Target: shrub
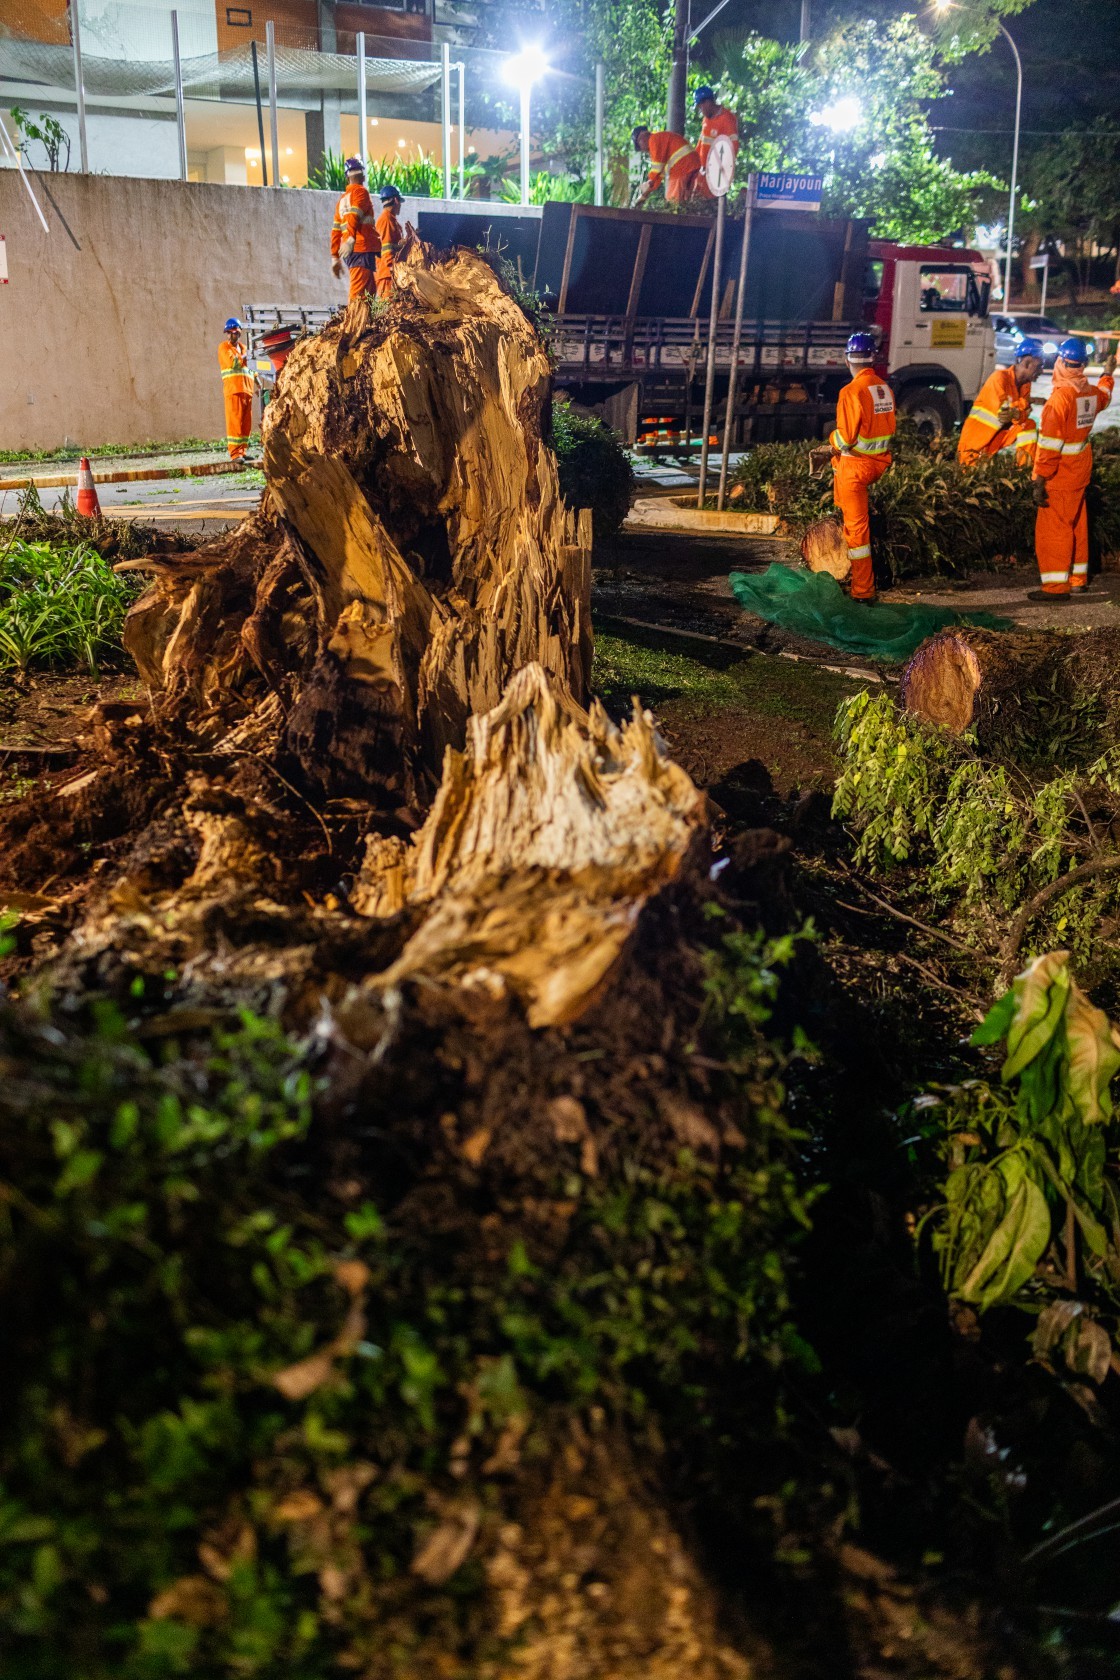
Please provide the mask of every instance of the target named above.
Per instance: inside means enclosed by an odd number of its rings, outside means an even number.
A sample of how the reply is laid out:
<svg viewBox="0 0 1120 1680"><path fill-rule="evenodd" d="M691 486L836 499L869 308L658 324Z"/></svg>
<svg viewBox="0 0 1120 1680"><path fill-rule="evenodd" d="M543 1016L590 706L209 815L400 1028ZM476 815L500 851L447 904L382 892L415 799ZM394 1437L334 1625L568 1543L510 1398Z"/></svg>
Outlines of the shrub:
<svg viewBox="0 0 1120 1680"><path fill-rule="evenodd" d="M140 589L135 579L118 577L98 551L87 541L54 543L44 540L30 541L14 538L0 554L0 671L23 674L32 668L71 668L80 666L96 677L100 664L121 657L121 635L125 614Z"/></svg>
<svg viewBox="0 0 1120 1680"><path fill-rule="evenodd" d="M555 401L552 413L552 445L558 458L561 492L566 502L574 508L591 507L595 536L602 537L617 531L627 517L634 495L634 475L623 445L617 435L600 420L575 414L567 403Z"/></svg>

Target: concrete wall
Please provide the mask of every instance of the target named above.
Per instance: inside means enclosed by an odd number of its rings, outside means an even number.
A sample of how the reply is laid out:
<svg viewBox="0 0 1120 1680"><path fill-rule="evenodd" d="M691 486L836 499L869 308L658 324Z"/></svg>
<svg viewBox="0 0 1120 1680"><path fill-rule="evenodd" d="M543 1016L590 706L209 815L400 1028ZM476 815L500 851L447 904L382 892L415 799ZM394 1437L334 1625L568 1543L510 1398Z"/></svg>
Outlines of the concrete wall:
<svg viewBox="0 0 1120 1680"><path fill-rule="evenodd" d="M10 284L0 287L0 449L50 449L68 442L89 447L225 435L217 349L223 321L247 304L333 304L344 300L346 287L329 273L329 235L335 198L332 193L73 175L50 176L51 191L83 250L74 250L54 210L39 194L52 231L45 235L15 171L0 172L0 233L5 234ZM513 207L444 205L430 200L429 211L471 212L478 218L480 243L490 222L518 213Z"/></svg>

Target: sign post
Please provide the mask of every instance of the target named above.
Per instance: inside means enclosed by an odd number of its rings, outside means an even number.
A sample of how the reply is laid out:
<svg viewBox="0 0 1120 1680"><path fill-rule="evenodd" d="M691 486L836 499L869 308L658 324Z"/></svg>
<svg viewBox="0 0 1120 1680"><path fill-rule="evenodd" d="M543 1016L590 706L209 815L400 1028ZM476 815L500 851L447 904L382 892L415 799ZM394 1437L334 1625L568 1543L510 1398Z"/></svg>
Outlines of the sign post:
<svg viewBox="0 0 1120 1680"><path fill-rule="evenodd" d="M1041 257L1032 259L1029 266L1033 270L1042 270L1040 315L1045 315L1048 283L1048 273L1050 258L1049 253L1045 253Z"/></svg>
<svg viewBox="0 0 1120 1680"><path fill-rule="evenodd" d="M736 304L736 308L722 446L717 505L717 511L724 511L726 495L728 465L733 423L746 288L750 241L758 178L753 172L749 177L745 199L744 216Z"/></svg>
<svg viewBox="0 0 1120 1680"><path fill-rule="evenodd" d="M710 431L714 401L715 355L720 299L721 270L726 211L726 196L733 180L735 164L735 147L729 135L718 135L712 143L705 168L707 184L718 201L713 260L711 300L707 354L703 426L697 507L703 509L706 491Z"/></svg>

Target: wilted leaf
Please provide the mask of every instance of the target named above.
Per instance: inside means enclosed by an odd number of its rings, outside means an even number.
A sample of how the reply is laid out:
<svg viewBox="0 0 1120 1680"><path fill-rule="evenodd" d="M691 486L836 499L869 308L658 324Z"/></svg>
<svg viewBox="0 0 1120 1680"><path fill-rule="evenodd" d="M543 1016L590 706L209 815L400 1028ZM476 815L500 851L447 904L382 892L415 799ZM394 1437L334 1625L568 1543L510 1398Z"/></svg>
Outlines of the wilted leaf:
<svg viewBox="0 0 1120 1680"><path fill-rule="evenodd" d="M1024 1178L1009 1201L1004 1215L960 1289L962 1298L984 1309L1010 1298L1031 1277L1049 1242L1051 1233L1050 1213L1044 1195L1031 1178Z"/></svg>
<svg viewBox="0 0 1120 1680"><path fill-rule="evenodd" d="M1104 1012L1093 1006L1075 984L1066 1005L1066 1025L1068 1044L1068 1074L1069 1094L1084 1124L1102 1123L1112 1115L1112 1102L1109 1090L1110 1082L1120 1069L1120 1052L1113 1042L1110 1024Z"/></svg>
<svg viewBox="0 0 1120 1680"><path fill-rule="evenodd" d="M333 1374L334 1364L334 1348L331 1344L315 1354L274 1374L272 1378L273 1384L286 1399L293 1401L305 1399L325 1384Z"/></svg>
<svg viewBox="0 0 1120 1680"><path fill-rule="evenodd" d="M1016 1001L1016 1010L1007 1035L1008 1055L1000 1073L1004 1081L1008 1081L1023 1070L1041 1051L1056 1031L1064 1010L1070 987L1067 952L1052 952L1037 958L1015 980L1012 988Z"/></svg>
<svg viewBox="0 0 1120 1680"><path fill-rule="evenodd" d="M279 1522L300 1523L312 1520L321 1514L325 1508L322 1500L311 1489L301 1489L288 1494L274 1509L272 1515Z"/></svg>
<svg viewBox="0 0 1120 1680"><path fill-rule="evenodd" d="M182 1577L157 1595L149 1604L148 1615L153 1620L175 1619L198 1627L215 1626L228 1616L228 1604L225 1592L205 1575L197 1574Z"/></svg>
<svg viewBox="0 0 1120 1680"><path fill-rule="evenodd" d="M363 1262L356 1260L347 1260L337 1263L334 1272L335 1278L345 1291L353 1297L360 1295L368 1285L371 1274L369 1268Z"/></svg>
<svg viewBox="0 0 1120 1680"><path fill-rule="evenodd" d="M1071 1329L1064 1344L1066 1360L1070 1370L1076 1374L1088 1376L1099 1385L1108 1374L1112 1351L1111 1339L1105 1329L1097 1321L1081 1315Z"/></svg>
<svg viewBox="0 0 1120 1680"><path fill-rule="evenodd" d="M1036 1357L1045 1358L1062 1340L1073 1321L1083 1310L1082 1302L1066 1299L1051 1303L1039 1314L1032 1340L1033 1351Z"/></svg>
<svg viewBox="0 0 1120 1680"><path fill-rule="evenodd" d="M411 1565L412 1572L430 1585L440 1585L451 1577L466 1559L474 1542L480 1523L480 1511L476 1505L457 1507L426 1537L418 1549Z"/></svg>

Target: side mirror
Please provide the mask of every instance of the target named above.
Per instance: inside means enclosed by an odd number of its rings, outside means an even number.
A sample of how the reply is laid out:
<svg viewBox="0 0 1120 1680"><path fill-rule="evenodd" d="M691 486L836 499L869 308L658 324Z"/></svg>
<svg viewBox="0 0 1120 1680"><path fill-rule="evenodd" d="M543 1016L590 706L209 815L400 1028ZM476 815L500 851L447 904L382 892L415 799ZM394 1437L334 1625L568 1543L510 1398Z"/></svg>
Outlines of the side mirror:
<svg viewBox="0 0 1120 1680"><path fill-rule="evenodd" d="M978 284L974 275L970 273L968 278L967 293L967 306L969 315L987 318L991 291L991 279L987 276Z"/></svg>

